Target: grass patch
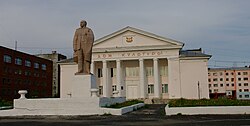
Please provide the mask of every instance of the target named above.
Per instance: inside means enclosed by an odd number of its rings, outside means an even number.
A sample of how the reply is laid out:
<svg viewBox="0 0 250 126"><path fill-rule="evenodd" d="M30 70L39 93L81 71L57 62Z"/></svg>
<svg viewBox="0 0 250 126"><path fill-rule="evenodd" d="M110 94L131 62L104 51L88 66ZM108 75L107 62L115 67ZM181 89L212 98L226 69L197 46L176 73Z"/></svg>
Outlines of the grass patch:
<svg viewBox="0 0 250 126"><path fill-rule="evenodd" d="M169 103L169 107L188 107L205 106L250 106L250 100L236 100L223 98L215 99L206 99L194 100L186 99L180 98L182 99L178 99L170 100Z"/></svg>
<svg viewBox="0 0 250 126"><path fill-rule="evenodd" d="M122 103L117 103L106 107L109 108L120 108L132 105L140 103L143 103L143 101L137 100L128 100L130 101L126 101Z"/></svg>

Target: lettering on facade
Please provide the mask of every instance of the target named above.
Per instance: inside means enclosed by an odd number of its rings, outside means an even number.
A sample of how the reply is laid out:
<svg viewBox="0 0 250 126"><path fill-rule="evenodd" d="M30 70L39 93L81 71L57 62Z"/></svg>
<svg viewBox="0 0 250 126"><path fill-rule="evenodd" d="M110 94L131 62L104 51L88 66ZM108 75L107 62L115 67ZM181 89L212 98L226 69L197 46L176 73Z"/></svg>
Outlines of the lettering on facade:
<svg viewBox="0 0 250 126"><path fill-rule="evenodd" d="M152 52L127 52L123 53L116 55L118 54L98 54L98 56L96 57L103 59L113 58L120 57L134 57L149 56L159 56L163 55L163 52L161 51L154 51Z"/></svg>

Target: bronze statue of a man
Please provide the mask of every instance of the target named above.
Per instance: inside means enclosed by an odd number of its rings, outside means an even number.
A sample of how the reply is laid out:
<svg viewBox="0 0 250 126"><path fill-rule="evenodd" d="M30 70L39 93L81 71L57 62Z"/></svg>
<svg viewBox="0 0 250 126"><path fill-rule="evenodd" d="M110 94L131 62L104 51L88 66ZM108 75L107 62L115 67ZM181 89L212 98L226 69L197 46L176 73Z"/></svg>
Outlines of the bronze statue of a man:
<svg viewBox="0 0 250 126"><path fill-rule="evenodd" d="M94 41L94 36L93 32L90 28L86 27L87 23L85 20L82 20L80 23L80 28L76 29L73 41L74 55L74 63L75 61L78 65L78 72L76 73L83 74L90 74L90 68L92 53L92 49Z"/></svg>

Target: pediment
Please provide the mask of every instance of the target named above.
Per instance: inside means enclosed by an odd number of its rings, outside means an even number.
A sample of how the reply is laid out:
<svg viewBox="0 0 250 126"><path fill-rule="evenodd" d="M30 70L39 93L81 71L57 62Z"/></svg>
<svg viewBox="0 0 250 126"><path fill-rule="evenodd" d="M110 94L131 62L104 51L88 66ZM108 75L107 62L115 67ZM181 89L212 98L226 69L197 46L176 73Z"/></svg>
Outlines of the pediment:
<svg viewBox="0 0 250 126"><path fill-rule="evenodd" d="M126 28L120 30L104 37L99 39L95 41L93 48L95 49L114 48L138 47L161 46L178 47L182 48L184 44L178 41L162 37L151 33L147 32L134 28L130 27L126 27Z"/></svg>

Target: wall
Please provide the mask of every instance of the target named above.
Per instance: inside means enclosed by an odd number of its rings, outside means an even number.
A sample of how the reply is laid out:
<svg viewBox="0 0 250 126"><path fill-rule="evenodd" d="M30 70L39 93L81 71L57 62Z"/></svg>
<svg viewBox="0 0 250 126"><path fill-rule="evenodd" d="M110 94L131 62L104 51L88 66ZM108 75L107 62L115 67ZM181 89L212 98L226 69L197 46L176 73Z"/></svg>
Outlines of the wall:
<svg viewBox="0 0 250 126"><path fill-rule="evenodd" d="M180 60L181 81L181 87L182 97L185 98L192 99L205 98L209 98L208 80L207 73L208 73L207 66L207 60L205 59L193 59L191 60ZM198 81L199 83L199 90L198 87Z"/></svg>

